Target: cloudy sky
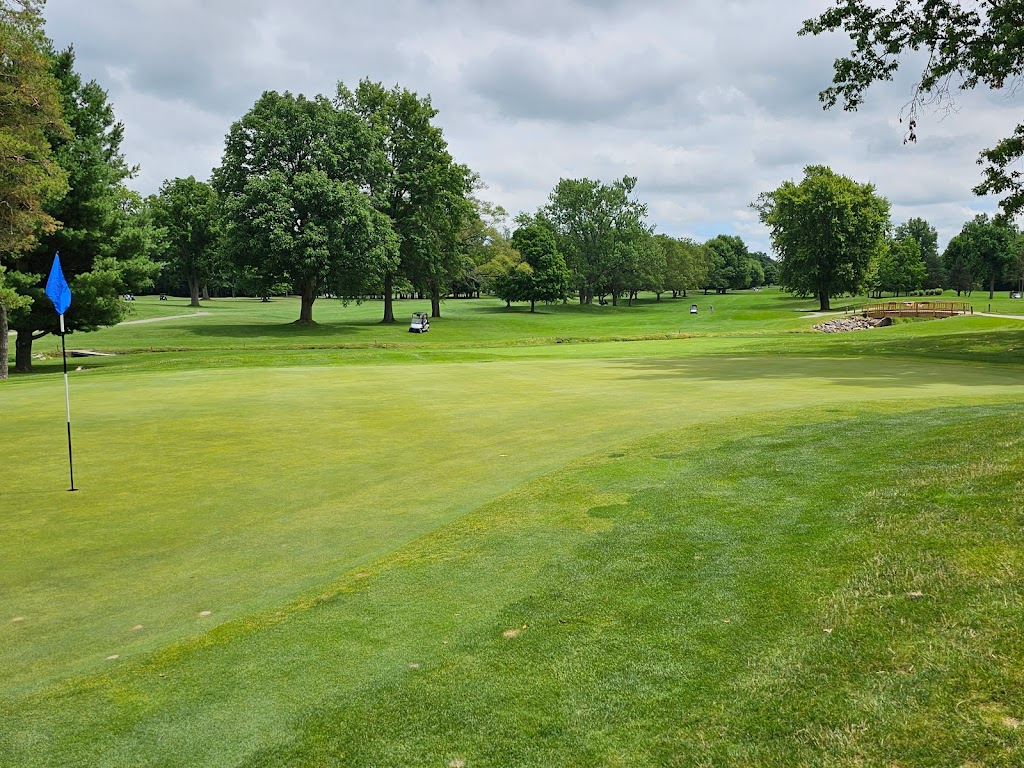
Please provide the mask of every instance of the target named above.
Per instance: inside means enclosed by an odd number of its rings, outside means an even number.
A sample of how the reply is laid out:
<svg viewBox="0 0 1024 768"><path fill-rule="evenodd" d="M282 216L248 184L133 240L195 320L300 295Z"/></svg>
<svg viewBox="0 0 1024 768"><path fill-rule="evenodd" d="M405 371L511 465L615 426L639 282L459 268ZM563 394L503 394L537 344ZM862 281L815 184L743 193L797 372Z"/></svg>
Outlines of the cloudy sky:
<svg viewBox="0 0 1024 768"><path fill-rule="evenodd" d="M192 175L205 180L220 160L225 133L265 90L333 94L338 80L353 86L364 77L431 95L453 156L477 171L489 188L481 195L513 212L538 208L561 177L602 179L637 176L637 196L649 205L651 223L667 234L705 239L720 233L739 234L756 250L768 250L767 234L748 205L759 193L801 176L805 164L824 164L859 181L871 181L892 204L894 222L921 215L940 230L940 247L976 212L994 210L994 200L974 198L969 191L980 179L976 153L1010 132L1019 119L1020 102L990 93L961 94L955 114L926 114L916 145L904 145L898 114L910 95L915 71L912 59L897 82L874 87L859 113L823 112L816 95L831 79L831 61L849 50L848 39L797 37L801 21L829 7L827 0L522 0L289 0L48 0L47 32L59 48L74 44L80 72L106 88L119 118L126 125L125 153L142 170L132 184L143 193L155 192L164 179Z"/></svg>

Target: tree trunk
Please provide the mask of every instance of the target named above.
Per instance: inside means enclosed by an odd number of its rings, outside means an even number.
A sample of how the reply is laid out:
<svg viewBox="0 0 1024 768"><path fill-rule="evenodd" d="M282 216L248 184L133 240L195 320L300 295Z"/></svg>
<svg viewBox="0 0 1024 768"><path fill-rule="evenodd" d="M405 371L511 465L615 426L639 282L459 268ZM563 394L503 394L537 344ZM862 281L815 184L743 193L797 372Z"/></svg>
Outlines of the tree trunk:
<svg viewBox="0 0 1024 768"><path fill-rule="evenodd" d="M210 296L208 287L205 283L202 287L202 299L208 301L210 300Z"/></svg>
<svg viewBox="0 0 1024 768"><path fill-rule="evenodd" d="M195 307L200 307L200 288L198 280L192 279L187 280L190 293L190 306Z"/></svg>
<svg viewBox="0 0 1024 768"><path fill-rule="evenodd" d="M383 292L384 308L382 323L395 323L393 307L393 286L394 276L389 273L385 275Z"/></svg>
<svg viewBox="0 0 1024 768"><path fill-rule="evenodd" d="M535 299L531 298L531 307L530 312L533 313L535 312Z"/></svg>
<svg viewBox="0 0 1024 768"><path fill-rule="evenodd" d="M819 305L819 311L830 311L830 299L828 291L819 291L818 295Z"/></svg>
<svg viewBox="0 0 1024 768"><path fill-rule="evenodd" d="M8 359L9 344L7 311L5 306L0 303L0 380L7 379L9 366Z"/></svg>
<svg viewBox="0 0 1024 768"><path fill-rule="evenodd" d="M301 301L300 316L296 323L299 324L310 324L314 323L313 316L313 305L317 297L317 291L314 281L305 281L301 287Z"/></svg>
<svg viewBox="0 0 1024 768"><path fill-rule="evenodd" d="M441 300L439 288L435 283L431 283L430 288L431 312L431 318L441 318L441 313L440 308Z"/></svg>
<svg viewBox="0 0 1024 768"><path fill-rule="evenodd" d="M18 330L15 345L16 349L15 372L20 373L32 373L32 348L33 340L32 331Z"/></svg>
<svg viewBox="0 0 1024 768"><path fill-rule="evenodd" d="M996 278L995 274L990 275L990 293L989 298L991 301L994 297L994 289Z"/></svg>

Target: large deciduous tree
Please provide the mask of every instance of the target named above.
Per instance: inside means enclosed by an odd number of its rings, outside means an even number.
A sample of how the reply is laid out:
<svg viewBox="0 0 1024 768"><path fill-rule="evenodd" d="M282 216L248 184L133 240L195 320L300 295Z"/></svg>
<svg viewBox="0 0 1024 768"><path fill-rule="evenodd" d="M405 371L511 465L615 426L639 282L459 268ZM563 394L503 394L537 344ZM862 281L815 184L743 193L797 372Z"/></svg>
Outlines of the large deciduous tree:
<svg viewBox="0 0 1024 768"><path fill-rule="evenodd" d="M618 294L626 288L625 281L629 260L634 253L640 239L650 238L651 230L645 223L648 207L632 197L637 178L627 176L610 184L588 179L561 179L552 192L542 213L554 224L558 237L558 245L572 273L581 304L591 304L595 296L611 294L613 303L617 303Z"/></svg>
<svg viewBox="0 0 1024 768"><path fill-rule="evenodd" d="M666 289L672 292L673 297L686 296L688 290L696 290L707 283L707 277L712 261L712 252L704 246L688 238L676 239L660 233L654 237L666 254L666 276L664 285Z"/></svg>
<svg viewBox="0 0 1024 768"><path fill-rule="evenodd" d="M950 266L957 268L957 257L962 259L975 282L985 286L989 289L989 299L993 298L996 282L1004 278L1011 268L1017 235L1013 229L1003 221L991 218L986 214L981 214L965 224L960 233L952 239L947 249Z"/></svg>
<svg viewBox="0 0 1024 768"><path fill-rule="evenodd" d="M713 288L723 293L730 289L739 290L749 287L751 280L750 267L747 263L750 259L749 250L740 236L722 234L715 237L705 243L705 247L713 252L711 268L706 279L705 288Z"/></svg>
<svg viewBox="0 0 1024 768"><path fill-rule="evenodd" d="M35 244L37 232L53 232L58 222L43 208L46 199L63 195L67 189L67 174L54 159L48 136L67 132L60 106L58 84L51 71L46 39L43 33L42 1L26 0L22 2L0 2L0 111L0 380L8 377L8 312L30 306L33 298L18 293L5 279L5 263L11 264Z"/></svg>
<svg viewBox="0 0 1024 768"><path fill-rule="evenodd" d="M885 246L885 236L889 223L889 202L875 193L874 185L858 183L823 166L807 166L802 182L787 181L774 191L763 193L753 205L763 222L769 229L773 247L780 259L780 279L785 288L794 292L817 297L821 311L830 310L830 298L860 288L871 261Z"/></svg>
<svg viewBox="0 0 1024 768"><path fill-rule="evenodd" d="M216 267L221 215L218 197L210 185L191 177L166 180L151 204L155 224L163 230L163 257L177 277L185 282L189 290L191 306L200 307L200 289L212 276Z"/></svg>
<svg viewBox="0 0 1024 768"><path fill-rule="evenodd" d="M312 99L269 91L230 129L221 166L215 170L213 184L222 197L225 214L225 247L239 267L253 269L267 284L286 279L302 297L298 323L313 323L313 305L318 296L327 291L342 298L359 298L397 266L397 241L389 219L375 209L365 191L383 160L367 126L352 113L339 109L322 95Z"/></svg>
<svg viewBox="0 0 1024 768"><path fill-rule="evenodd" d="M881 298L882 292L890 292L894 295L909 294L920 289L928 272L921 257L921 249L919 243L912 236L906 236L901 239L891 241L879 254L873 265L872 276L866 281L877 297Z"/></svg>
<svg viewBox="0 0 1024 768"><path fill-rule="evenodd" d="M983 87L1013 95L1018 91L1024 70L1024 2L1020 0L993 0L965 3L960 0L903 0L883 6L864 0L836 0L834 6L818 17L805 21L799 34L816 34L844 30L855 44L849 56L835 60L833 84L819 94L826 110L841 100L846 111L857 110L872 82L891 80L909 51L925 51L925 64L909 104L904 109L907 141L916 141L922 107L933 106L945 112L956 105L952 89L966 90ZM1024 211L1024 178L1019 167L1024 151L1024 123L1019 123L1012 134L980 153L978 163L983 166L983 181L972 190L977 194L1001 194L1000 206L1010 218Z"/></svg>
<svg viewBox="0 0 1024 768"><path fill-rule="evenodd" d="M51 55L51 69L58 83L62 115L69 130L49 130L48 137L56 161L67 174L69 188L66 194L50 198L44 205L48 214L62 225L54 231L41 233L37 247L17 255L10 266L7 280L20 294L32 298L31 306L12 312L10 325L16 332L16 371L31 371L33 341L58 330L52 304L45 297L45 282L55 251L60 253L63 270L75 298L65 321L69 331L87 331L118 323L127 311L120 294L147 289L159 268L151 262L149 253L125 249L133 239L127 235L138 223L126 202L130 195L124 183L134 172L121 153L123 126L117 121L105 91L94 81L84 82L74 68L75 58L72 49Z"/></svg>
<svg viewBox="0 0 1024 768"><path fill-rule="evenodd" d="M440 287L458 278L465 265L460 235L474 211L469 198L476 179L466 166L455 163L448 150L441 128L432 122L438 113L429 99L396 85L392 90L364 78L353 91L338 83L336 104L342 109L359 117L370 130L380 162L375 163L368 184L371 198L376 209L390 220L399 241L399 259L384 272L382 283L384 306L382 322L394 323L393 298L396 282L403 278L431 295L433 317L440 315Z"/></svg>

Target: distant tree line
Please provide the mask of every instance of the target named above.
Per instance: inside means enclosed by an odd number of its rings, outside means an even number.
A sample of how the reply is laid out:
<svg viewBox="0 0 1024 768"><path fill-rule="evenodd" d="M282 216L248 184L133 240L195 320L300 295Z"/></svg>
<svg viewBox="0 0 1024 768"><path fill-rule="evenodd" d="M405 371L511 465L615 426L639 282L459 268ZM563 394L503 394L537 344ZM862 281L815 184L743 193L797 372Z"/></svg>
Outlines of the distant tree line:
<svg viewBox="0 0 1024 768"><path fill-rule="evenodd" d="M478 266L483 288L506 302L530 301L532 310L537 301L563 301L571 296L581 304L633 302L641 292L654 293L658 301L665 293L675 298L697 290L723 292L770 284L778 279L777 263L764 253L751 253L739 236L720 235L702 244L690 238L675 238L658 233L646 223L647 207L633 196L637 178L625 177L609 184L587 179L561 179L537 213L517 216L510 242L502 230L502 221L492 221L489 231L489 247L478 252ZM522 233L533 233L547 231L544 241L552 254L541 267L517 243L522 242ZM538 280L544 286L543 295L537 288ZM490 260L480 262L479 258L491 254Z"/></svg>

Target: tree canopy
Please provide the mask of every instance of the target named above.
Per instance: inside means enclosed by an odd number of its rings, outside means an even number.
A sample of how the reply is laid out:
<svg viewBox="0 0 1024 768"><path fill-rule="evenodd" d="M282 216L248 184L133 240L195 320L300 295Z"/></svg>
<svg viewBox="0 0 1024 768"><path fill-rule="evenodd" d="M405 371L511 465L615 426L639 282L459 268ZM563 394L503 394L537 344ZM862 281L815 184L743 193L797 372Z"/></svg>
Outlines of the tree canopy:
<svg viewBox="0 0 1024 768"><path fill-rule="evenodd" d="M960 233L953 238L947 248L947 267L956 274L957 283L953 287L960 291L963 284L965 290L969 290L968 283L985 285L989 290L989 299L993 298L997 281L1004 279L1011 268L1016 249L1017 233L1005 222L991 218L986 214L980 214L964 225ZM963 274L966 269L969 278Z"/></svg>
<svg viewBox="0 0 1024 768"><path fill-rule="evenodd" d="M579 296L580 303L591 304L594 298L610 294L614 303L626 286L622 278L627 270L625 262L635 255L639 240L650 236L652 230L645 223L648 207L632 197L637 178L626 176L609 184L589 179L560 179L542 212L553 224L557 235L559 249L564 255Z"/></svg>
<svg viewBox="0 0 1024 768"><path fill-rule="evenodd" d="M216 262L221 217L219 199L210 185L190 177L165 180L152 203L154 221L162 229L163 239L162 256L175 274L188 285L192 307L200 306L200 287L213 273Z"/></svg>
<svg viewBox="0 0 1024 768"><path fill-rule="evenodd" d="M966 3L955 0L903 0L880 7L865 0L835 0L834 6L817 17L805 21L799 34L819 34L841 30L850 36L854 46L849 56L835 60L833 83L819 95L826 110L841 101L845 110L856 110L864 100L866 90L875 82L891 80L908 52L922 50L928 55L910 103L905 107L906 141L916 141L923 106L947 111L956 105L952 89L967 90L982 86L1014 96L1024 73L1024 0L994 0ZM1024 123L1019 123L1010 135L980 153L978 164L983 166L983 181L972 190L978 195L1001 194L1000 206L1010 218L1024 211L1024 182L1019 165L1024 153Z"/></svg>
<svg viewBox="0 0 1024 768"><path fill-rule="evenodd" d="M926 273L921 286L930 290L944 287L946 280L945 271L938 250L938 237L937 230L921 217L913 217L895 228L893 239L898 241L910 236L918 245Z"/></svg>
<svg viewBox="0 0 1024 768"><path fill-rule="evenodd" d="M765 225L769 228L772 244L780 259L780 278L784 287L797 293L816 296L822 311L830 310L830 298L860 289L871 262L885 247L885 234L889 224L889 202L877 195L872 184L860 184L823 166L807 166L802 182L786 181L774 191L762 193L753 205Z"/></svg>
<svg viewBox="0 0 1024 768"><path fill-rule="evenodd" d="M512 244L519 252L523 263L529 266L529 271L517 266L510 280L515 293L513 300L528 300L534 313L536 301L553 302L565 299L569 290L571 277L564 259L557 249L556 237L551 227L544 221L533 220L521 226L513 233Z"/></svg>
<svg viewBox="0 0 1024 768"><path fill-rule="evenodd" d="M336 103L340 109L358 116L367 127L374 149L367 185L374 208L389 220L398 238L398 261L390 262L382 275L381 290L384 300L383 322L395 322L392 301L396 279L404 278L414 285L430 292L432 300L432 314L438 317L440 287L456 279L464 265L461 237L466 222L474 215L470 198L475 178L466 166L455 163L448 151L442 130L432 122L437 114L429 98L397 86L391 89L364 78L353 91L338 83Z"/></svg>
<svg viewBox="0 0 1024 768"><path fill-rule="evenodd" d="M52 148L54 160L63 170L69 183L65 193L48 197L42 204L47 215L60 224L59 228L44 227L38 234L36 247L12 256L7 276L8 284L32 303L11 313L9 326L16 331L16 371L30 372L32 342L57 330L56 317L43 289L55 253L60 252L63 269L75 300L65 320L69 331L87 331L120 322L126 310L121 294L146 289L159 268L150 260L150 254L130 247L144 242L130 234L138 224L125 183L134 171L121 154L123 131L104 90L94 81L84 82L74 67L75 59L73 49L49 54L50 70L58 85L58 96L64 126L53 124L46 131L46 138Z"/></svg>
<svg viewBox="0 0 1024 768"><path fill-rule="evenodd" d="M14 264L17 257L35 244L37 233L51 233L59 224L44 207L44 202L67 192L67 173L54 159L48 135L68 132L60 106L58 83L51 71L41 12L41 2L28 0L17 4L0 3L0 104L4 105L0 113L0 380L8 376L8 311L29 307L33 298L19 293L4 277L4 263Z"/></svg>
<svg viewBox="0 0 1024 768"><path fill-rule="evenodd" d="M313 99L267 91L257 101L251 110L230 128L221 166L214 172L214 185L223 198L226 225L225 240L227 251L240 267L255 270L267 282L286 279L301 295L299 323L313 323L313 303L326 290L342 298L358 298L397 266L397 241L389 219L374 208L364 189L372 182L383 160L368 127L350 112L339 109L321 95Z"/></svg>

